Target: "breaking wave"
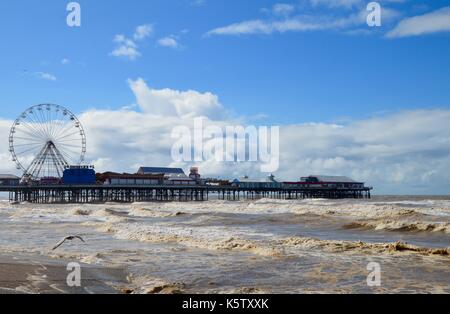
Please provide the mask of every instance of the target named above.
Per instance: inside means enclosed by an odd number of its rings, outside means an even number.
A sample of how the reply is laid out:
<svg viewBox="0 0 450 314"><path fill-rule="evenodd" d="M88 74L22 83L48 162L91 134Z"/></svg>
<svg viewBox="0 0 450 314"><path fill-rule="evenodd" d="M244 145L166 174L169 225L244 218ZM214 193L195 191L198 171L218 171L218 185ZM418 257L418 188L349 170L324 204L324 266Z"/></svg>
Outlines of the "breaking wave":
<svg viewBox="0 0 450 314"><path fill-rule="evenodd" d="M293 247L300 247L304 249L316 249L333 253L352 252L371 254L384 254L407 253L417 253L423 255L429 255L450 256L450 248L435 249L429 248L424 248L401 242L391 243L366 243L361 241L357 242L330 240L322 240L305 237L292 237L280 241L281 245Z"/></svg>
<svg viewBox="0 0 450 314"><path fill-rule="evenodd" d="M280 256L284 253L279 249L272 246L266 246L262 243L245 239L239 238L234 234L227 233L225 230L218 228L202 228L201 233L197 230L182 227L170 226L158 226L144 225L135 223L117 224L108 223L101 226L98 230L102 232L113 233L116 238L126 240L133 240L142 242L161 243L171 242L197 248L211 250L234 251L246 251L258 255L275 257Z"/></svg>
<svg viewBox="0 0 450 314"><path fill-rule="evenodd" d="M345 228L350 229L366 228L376 230L398 231L411 232L440 232L450 234L450 223L440 222L416 222L404 221L385 220L381 221L363 221L353 222L344 226Z"/></svg>
<svg viewBox="0 0 450 314"><path fill-rule="evenodd" d="M322 199L302 200L284 200L262 199L247 204L246 209L240 209L247 212L288 213L292 213L301 215L310 214L329 216L343 216L373 219L391 218L415 216L420 218L425 216L450 217L450 211L449 202L426 201L418 202L376 202L356 200L326 200Z"/></svg>
<svg viewBox="0 0 450 314"><path fill-rule="evenodd" d="M173 212L175 211L170 211L156 210L148 208L136 207L132 207L128 214L131 216L142 217L164 218L170 217L174 217L179 216L187 214L186 213L179 211Z"/></svg>

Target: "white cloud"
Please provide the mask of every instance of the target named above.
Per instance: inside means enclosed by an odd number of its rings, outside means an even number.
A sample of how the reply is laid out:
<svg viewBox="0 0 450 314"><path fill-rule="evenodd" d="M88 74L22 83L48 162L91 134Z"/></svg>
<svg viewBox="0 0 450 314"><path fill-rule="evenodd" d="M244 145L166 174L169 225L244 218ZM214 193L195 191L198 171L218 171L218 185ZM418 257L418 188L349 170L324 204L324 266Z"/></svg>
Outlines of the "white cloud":
<svg viewBox="0 0 450 314"><path fill-rule="evenodd" d="M69 59L65 58L61 60L61 64L63 65L67 65L71 63L71 61Z"/></svg>
<svg viewBox="0 0 450 314"><path fill-rule="evenodd" d="M5 120L0 118L0 143L3 145L0 145L0 173L12 173L16 174L15 164L12 161L11 156L9 152L9 145L8 147L10 129L13 124L13 121Z"/></svg>
<svg viewBox="0 0 450 314"><path fill-rule="evenodd" d="M124 57L129 59L130 60L134 60L140 56L141 56L140 52L138 51L138 47L136 43L132 40L121 34L115 36L114 41L116 43L117 47L112 51L110 55L117 57Z"/></svg>
<svg viewBox="0 0 450 314"><path fill-rule="evenodd" d="M145 24L137 27L133 36L134 39L137 40L142 40L148 37L152 34L154 30L153 25L149 24Z"/></svg>
<svg viewBox="0 0 450 314"><path fill-rule="evenodd" d="M283 33L292 32L322 31L327 30L338 31L346 33L358 34L363 33L361 28L366 28L365 34L369 32L373 33L377 29L367 27L367 20L368 12L366 7L361 0L311 0L307 2L311 7L308 14L299 14L303 12L296 12L296 5L282 3L278 3L273 6L272 10L262 9L263 12L269 14L268 18L242 21L213 29L206 33L205 36L220 35L245 35ZM383 5L382 10L382 24L387 23L399 18L400 14L399 11ZM325 5L326 9L315 10L318 5ZM395 2L403 0L385 0L382 2ZM342 7L346 8L344 11Z"/></svg>
<svg viewBox="0 0 450 314"><path fill-rule="evenodd" d="M310 0L310 1L313 6L317 6L322 5L333 8L341 7L350 8L357 6L361 6L362 0Z"/></svg>
<svg viewBox="0 0 450 314"><path fill-rule="evenodd" d="M293 19L280 22L276 22L260 20L253 20L245 21L214 29L208 32L207 35L233 35L256 34L270 34L275 32L298 31L314 30L319 28L319 25L306 23Z"/></svg>
<svg viewBox="0 0 450 314"><path fill-rule="evenodd" d="M35 72L34 74L39 78L44 80L53 81L57 81L57 77L52 74L44 72Z"/></svg>
<svg viewBox="0 0 450 314"><path fill-rule="evenodd" d="M187 117L205 116L214 119L221 119L226 116L223 106L220 104L218 96L209 92L201 93L193 90L181 91L170 89L164 89L158 90L149 88L143 79L128 80L130 87L136 96L137 102L143 112L150 114L166 116Z"/></svg>
<svg viewBox="0 0 450 314"><path fill-rule="evenodd" d="M399 22L397 26L387 34L387 37L394 38L399 37L403 37L416 36L435 33L442 32L450 32L450 7L444 7L444 8L419 16L407 18Z"/></svg>
<svg viewBox="0 0 450 314"><path fill-rule="evenodd" d="M295 6L291 4L282 3L278 3L273 6L273 13L276 15L283 16L287 16L291 14L295 11Z"/></svg>
<svg viewBox="0 0 450 314"><path fill-rule="evenodd" d="M57 81L57 77L51 73L38 71L30 71L25 69L23 72L24 75L43 80L52 81Z"/></svg>
<svg viewBox="0 0 450 314"><path fill-rule="evenodd" d="M137 47L136 43L132 40L121 34L115 36L114 41L116 43L121 44L132 47L136 48Z"/></svg>
<svg viewBox="0 0 450 314"><path fill-rule="evenodd" d="M304 175L315 174L347 175L374 185L377 193L445 193L450 185L450 110L423 110L402 112L386 116L357 121L347 125L339 125L319 123L281 126L280 170L276 174L280 179L295 180ZM140 112L130 110L120 111L105 111L93 110L82 114L81 120L85 126L88 137L88 150L92 159L101 161L101 170L136 171L139 165L170 165L188 168L191 164L175 164L171 159L170 151L173 143L170 136L172 128L179 125L192 126L192 116L168 115L155 115L152 110ZM221 163L213 161L198 163L205 175L233 178L248 174L254 177L263 177L258 164L250 163ZM190 97L171 90L158 91L164 100L156 103L175 104L181 98ZM221 126L236 125L237 121L229 119L213 120L207 118L204 124ZM138 102L142 95L135 91ZM197 96L203 94L192 92Z"/></svg>
<svg viewBox="0 0 450 314"><path fill-rule="evenodd" d="M280 130L280 170L274 175L283 180L295 180L302 176L312 174L347 175L375 186L375 193L389 193L422 194L447 193L450 183L450 109L405 111L356 121L345 124L313 123L293 125L281 125ZM192 127L194 116L206 116L204 124L222 126L243 124L227 115L217 96L210 92L182 91L171 89L150 89L142 79L128 81L141 110L130 107L119 110L92 110L84 112L79 117L86 131L88 142L87 159L96 165L97 171L136 171L139 165L160 166L180 166L186 169L192 164L174 163L171 158L171 149L174 142L171 138L172 127L183 125ZM204 175L232 178L248 174L253 177L263 177L258 163L222 163L208 161L197 163ZM0 172L8 173L15 172L14 165L10 159L7 145L0 145ZM12 121L0 120L0 142L7 143L9 131Z"/></svg>
<svg viewBox="0 0 450 314"><path fill-rule="evenodd" d="M162 46L163 47L173 48L175 49L180 47L179 43L178 42L175 37L170 36L169 37L165 37L158 40L158 45Z"/></svg>
<svg viewBox="0 0 450 314"><path fill-rule="evenodd" d="M361 8L365 7L368 3L373 1L361 0L308 0L311 5L311 6L316 7L321 6L330 8L335 9L340 8L344 9ZM404 3L409 0L378 0L374 2L378 2L382 4L388 3L392 4L395 4Z"/></svg>
<svg viewBox="0 0 450 314"><path fill-rule="evenodd" d="M135 60L137 58L141 55L139 51L137 51L137 49L131 46L121 45L111 52L111 55L117 57L125 57L131 60Z"/></svg>
<svg viewBox="0 0 450 314"><path fill-rule="evenodd" d="M322 16L300 16L278 20L260 20L260 19L241 22L217 28L210 31L205 35L237 35L266 34L292 32L298 32L313 31L331 29L342 29L351 26L360 25L365 22L365 17L360 13L338 18Z"/></svg>
<svg viewBox="0 0 450 314"><path fill-rule="evenodd" d="M137 42L142 41L148 37L153 33L153 26L150 24L146 24L137 27L133 35L133 39L129 38L123 34L119 34L115 36L113 40L117 47L109 54L116 57L122 57L126 58L130 60L134 60L141 56Z"/></svg>
<svg viewBox="0 0 450 314"><path fill-rule="evenodd" d="M324 172L350 174L354 177L371 182L386 191L387 186L395 187L394 194L399 190L407 191L420 186L424 190L435 188L442 192L444 187L450 184L448 177L450 170L445 167L450 161L450 126L446 122L450 117L450 110L422 110L403 112L383 117L379 117L361 121L357 121L345 126L341 126L322 124L314 124L298 126L293 126L283 129L283 142L300 143L300 149L293 149L286 155L280 155L286 157L284 161L290 163L297 159L300 164L299 169L303 167L311 172ZM437 174L432 178L424 179L423 174L432 172Z"/></svg>
<svg viewBox="0 0 450 314"><path fill-rule="evenodd" d="M450 109L409 111L358 121L343 125L313 123L309 124L281 126L281 168L276 175L285 180L295 180L301 176L316 173L348 175L376 186L379 193L441 193L450 185ZM93 111L83 115L83 122L93 129L89 134L98 134L92 145L106 151L102 155L95 154L96 159L120 155L113 159L118 168L132 171L139 164L190 166L189 164L174 164L170 158L171 141L170 134L173 127L179 125L192 125L192 118L198 116L207 116L205 123L222 126L242 123L227 116L216 95L194 91L180 91L169 89L158 90L150 89L142 79L129 81L142 113L130 110L117 112L113 111ZM250 163L219 163L212 161L199 163L204 173L224 177L238 177L244 174L263 176L259 171L259 165ZM105 130L94 130L99 127Z"/></svg>

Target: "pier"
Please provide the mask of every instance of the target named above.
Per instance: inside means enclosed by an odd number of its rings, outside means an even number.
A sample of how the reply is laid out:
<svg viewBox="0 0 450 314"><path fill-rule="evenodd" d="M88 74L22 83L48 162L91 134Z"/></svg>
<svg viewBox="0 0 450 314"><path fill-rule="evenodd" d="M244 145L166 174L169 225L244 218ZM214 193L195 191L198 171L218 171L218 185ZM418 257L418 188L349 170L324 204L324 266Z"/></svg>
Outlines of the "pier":
<svg viewBox="0 0 450 314"><path fill-rule="evenodd" d="M366 187L354 189L326 188L247 188L228 186L216 186L202 185L184 186L162 185L147 186L125 185L56 185L52 186L0 186L0 192L9 193L9 202L14 203L26 202L40 204L81 204L114 202L121 203L148 202L200 202L214 199L234 201L243 200L254 200L263 198L278 199L307 199L314 198L339 199L352 198L356 199L371 198L371 188Z"/></svg>

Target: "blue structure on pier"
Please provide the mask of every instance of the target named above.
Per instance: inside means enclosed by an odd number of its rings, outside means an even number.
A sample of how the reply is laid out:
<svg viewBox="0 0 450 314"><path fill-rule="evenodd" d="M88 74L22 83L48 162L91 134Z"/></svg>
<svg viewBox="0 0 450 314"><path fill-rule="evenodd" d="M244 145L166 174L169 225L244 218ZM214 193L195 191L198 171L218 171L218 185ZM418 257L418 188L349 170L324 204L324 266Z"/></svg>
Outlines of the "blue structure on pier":
<svg viewBox="0 0 450 314"><path fill-rule="evenodd" d="M70 166L64 170L63 175L63 184L68 185L90 185L96 183L96 172L92 166Z"/></svg>

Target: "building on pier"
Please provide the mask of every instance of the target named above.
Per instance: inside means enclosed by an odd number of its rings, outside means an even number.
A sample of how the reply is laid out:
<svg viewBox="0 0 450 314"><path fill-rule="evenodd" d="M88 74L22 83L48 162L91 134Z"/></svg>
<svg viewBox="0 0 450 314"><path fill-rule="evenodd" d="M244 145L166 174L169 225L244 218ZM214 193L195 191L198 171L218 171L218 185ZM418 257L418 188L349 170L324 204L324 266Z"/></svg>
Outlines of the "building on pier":
<svg viewBox="0 0 450 314"><path fill-rule="evenodd" d="M276 176L272 175L262 180L251 179L247 176L244 177L240 179L237 179L233 180L231 185L235 187L244 188L257 188L268 189L273 188L277 189L283 187L283 184L274 179L276 178L274 177Z"/></svg>
<svg viewBox="0 0 450 314"><path fill-rule="evenodd" d="M14 175L8 174L0 174L0 186L18 186L20 183L20 178Z"/></svg>
<svg viewBox="0 0 450 314"><path fill-rule="evenodd" d="M202 181L205 185L212 186L231 186L232 184L233 183L229 180L217 178L206 178L202 179Z"/></svg>
<svg viewBox="0 0 450 314"><path fill-rule="evenodd" d="M167 176L170 175L186 175L183 169L179 168L159 167L140 167L138 170L137 174L146 175L158 175L162 174Z"/></svg>
<svg viewBox="0 0 450 314"><path fill-rule="evenodd" d="M112 172L107 172L105 173L98 173L96 177L97 182L103 185L108 185L117 186L121 185L128 186L139 185L143 186L148 185L163 185L165 178L163 174L131 174L123 173L123 174Z"/></svg>
<svg viewBox="0 0 450 314"><path fill-rule="evenodd" d="M321 188L344 189L365 189L365 182L358 182L352 179L345 176L332 176L316 175L312 175L307 177L302 177L299 182L284 182L285 187L293 187L316 188Z"/></svg>
<svg viewBox="0 0 450 314"><path fill-rule="evenodd" d="M66 167L64 171L62 180L63 184L67 185L71 185L96 184L96 173L93 166L82 166L76 165L78 166L72 166Z"/></svg>
<svg viewBox="0 0 450 314"><path fill-rule="evenodd" d="M179 168L175 168L153 167L142 167L138 170L137 174L142 175L164 175L164 184L173 185L196 185L198 181L193 178L186 175L183 169Z"/></svg>
<svg viewBox="0 0 450 314"><path fill-rule="evenodd" d="M190 171L189 178L193 179L196 183L197 184L204 184L204 182L201 178L201 176L199 172L199 168L197 167L191 167Z"/></svg>

